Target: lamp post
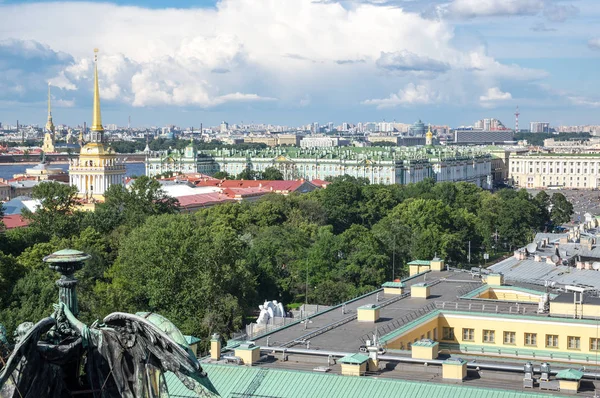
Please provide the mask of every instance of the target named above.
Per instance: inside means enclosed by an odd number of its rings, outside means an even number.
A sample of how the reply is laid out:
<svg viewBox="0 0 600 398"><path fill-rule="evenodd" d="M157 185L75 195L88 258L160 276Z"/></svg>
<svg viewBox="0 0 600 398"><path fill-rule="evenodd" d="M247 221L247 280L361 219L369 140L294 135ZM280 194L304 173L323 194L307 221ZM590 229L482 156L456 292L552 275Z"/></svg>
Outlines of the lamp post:
<svg viewBox="0 0 600 398"><path fill-rule="evenodd" d="M43 258L44 262L49 264L49 268L60 273L61 275L60 279L55 282L59 289L59 302L64 303L69 309L73 315L78 316L78 304L76 292L77 279L72 275L78 270L82 269L84 260L85 261L92 257L84 252L70 249L63 249Z"/></svg>

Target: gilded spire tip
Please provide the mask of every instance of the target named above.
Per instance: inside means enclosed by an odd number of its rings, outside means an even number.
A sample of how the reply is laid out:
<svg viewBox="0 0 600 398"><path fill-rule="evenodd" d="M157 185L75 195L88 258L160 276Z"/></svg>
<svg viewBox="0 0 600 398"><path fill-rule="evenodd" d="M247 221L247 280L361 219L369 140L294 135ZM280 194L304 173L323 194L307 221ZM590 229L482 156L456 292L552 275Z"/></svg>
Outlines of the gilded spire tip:
<svg viewBox="0 0 600 398"><path fill-rule="evenodd" d="M93 113L93 119L92 126L91 130L101 132L104 130L102 125L101 118L100 99L98 78L97 57L98 50L96 47L94 50L95 63L94 68L94 90Z"/></svg>

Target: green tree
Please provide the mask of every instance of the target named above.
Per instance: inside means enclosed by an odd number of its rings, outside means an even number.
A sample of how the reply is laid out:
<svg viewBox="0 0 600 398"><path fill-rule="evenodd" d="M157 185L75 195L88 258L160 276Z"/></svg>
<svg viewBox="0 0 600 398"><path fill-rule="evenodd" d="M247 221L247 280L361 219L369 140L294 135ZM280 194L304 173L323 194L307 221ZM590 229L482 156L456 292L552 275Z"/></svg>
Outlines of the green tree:
<svg viewBox="0 0 600 398"><path fill-rule="evenodd" d="M573 206L566 198L562 193L554 193L550 201L552 207L550 213L550 217L554 225L559 225L564 224L569 222L574 212L573 210Z"/></svg>
<svg viewBox="0 0 600 398"><path fill-rule="evenodd" d="M273 167L266 167L261 174L261 179L266 180L283 180L284 178L283 174L277 168Z"/></svg>
<svg viewBox="0 0 600 398"><path fill-rule="evenodd" d="M254 280L240 259L244 258L246 246L234 229L224 225L214 225L210 228L199 225L195 216L179 214L151 217L141 226L135 229L122 240L117 259L107 274L111 281L100 283L96 288L105 306L104 313L116 309L133 312L146 310L161 313L179 326L184 333L207 337L212 331L227 335L240 328L248 300L254 296Z"/></svg>
<svg viewBox="0 0 600 398"><path fill-rule="evenodd" d="M249 168L246 168L236 176L235 180L256 180L258 176L258 174L253 170Z"/></svg>
<svg viewBox="0 0 600 398"><path fill-rule="evenodd" d="M41 183L35 186L32 191L32 198L40 201L40 205L34 213L25 208L22 213L24 218L29 219L31 223L30 227L35 228L51 236L67 237L77 233L79 229L79 224L82 214L77 211L78 204L77 195L77 187L52 181Z"/></svg>
<svg viewBox="0 0 600 398"><path fill-rule="evenodd" d="M91 224L98 230L106 232L123 223L130 226L134 226L141 225L147 217L152 215L171 214L178 212L179 208L179 204L178 200L167 195L162 189L160 183L156 180L145 176L141 176L134 180L132 184L128 187L120 185L112 185L105 193L105 202L97 205L96 211L92 218Z"/></svg>
<svg viewBox="0 0 600 398"><path fill-rule="evenodd" d="M230 176L227 172L223 171L217 171L213 176L214 178L223 180L230 179Z"/></svg>

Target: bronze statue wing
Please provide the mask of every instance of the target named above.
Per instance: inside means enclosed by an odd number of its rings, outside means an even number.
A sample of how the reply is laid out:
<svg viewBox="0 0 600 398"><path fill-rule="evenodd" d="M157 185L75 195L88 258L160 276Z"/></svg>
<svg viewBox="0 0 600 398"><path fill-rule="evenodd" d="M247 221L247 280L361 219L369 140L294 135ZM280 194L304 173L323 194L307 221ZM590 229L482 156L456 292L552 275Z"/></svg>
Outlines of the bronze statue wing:
<svg viewBox="0 0 600 398"><path fill-rule="evenodd" d="M21 359L29 356L36 351L38 342L43 334L47 333L56 322L54 318L48 317L35 324L15 346L4 368L0 374L0 389L1 389L20 363Z"/></svg>
<svg viewBox="0 0 600 398"><path fill-rule="evenodd" d="M189 389L195 392L201 397L211 397L218 396L199 363L190 350L174 341L170 336L149 320L134 314L116 312L105 317L103 321L107 328L111 330L116 334L120 344L119 348L125 356L130 356L134 363L141 364L142 368L136 369L134 377L138 380L144 380L145 384L150 384L150 380L154 380L161 377L163 381L166 373L171 372ZM121 370L114 368L116 362L113 359L113 374L119 374ZM149 385L146 391L151 390ZM108 350L115 352L114 348Z"/></svg>

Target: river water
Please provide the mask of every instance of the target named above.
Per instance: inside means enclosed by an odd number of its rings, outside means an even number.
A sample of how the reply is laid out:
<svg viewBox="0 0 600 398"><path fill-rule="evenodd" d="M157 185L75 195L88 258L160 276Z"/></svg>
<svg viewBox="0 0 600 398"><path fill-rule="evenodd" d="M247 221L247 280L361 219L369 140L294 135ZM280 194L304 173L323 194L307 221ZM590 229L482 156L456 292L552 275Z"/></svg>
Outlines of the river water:
<svg viewBox="0 0 600 398"><path fill-rule="evenodd" d="M27 168L31 168L35 166L34 164L0 164L0 178L9 179L13 178L13 175L18 174L24 173ZM126 163L126 176L140 176L145 174L145 168L144 163ZM64 170L68 170L68 163L51 163L52 167L59 167Z"/></svg>

